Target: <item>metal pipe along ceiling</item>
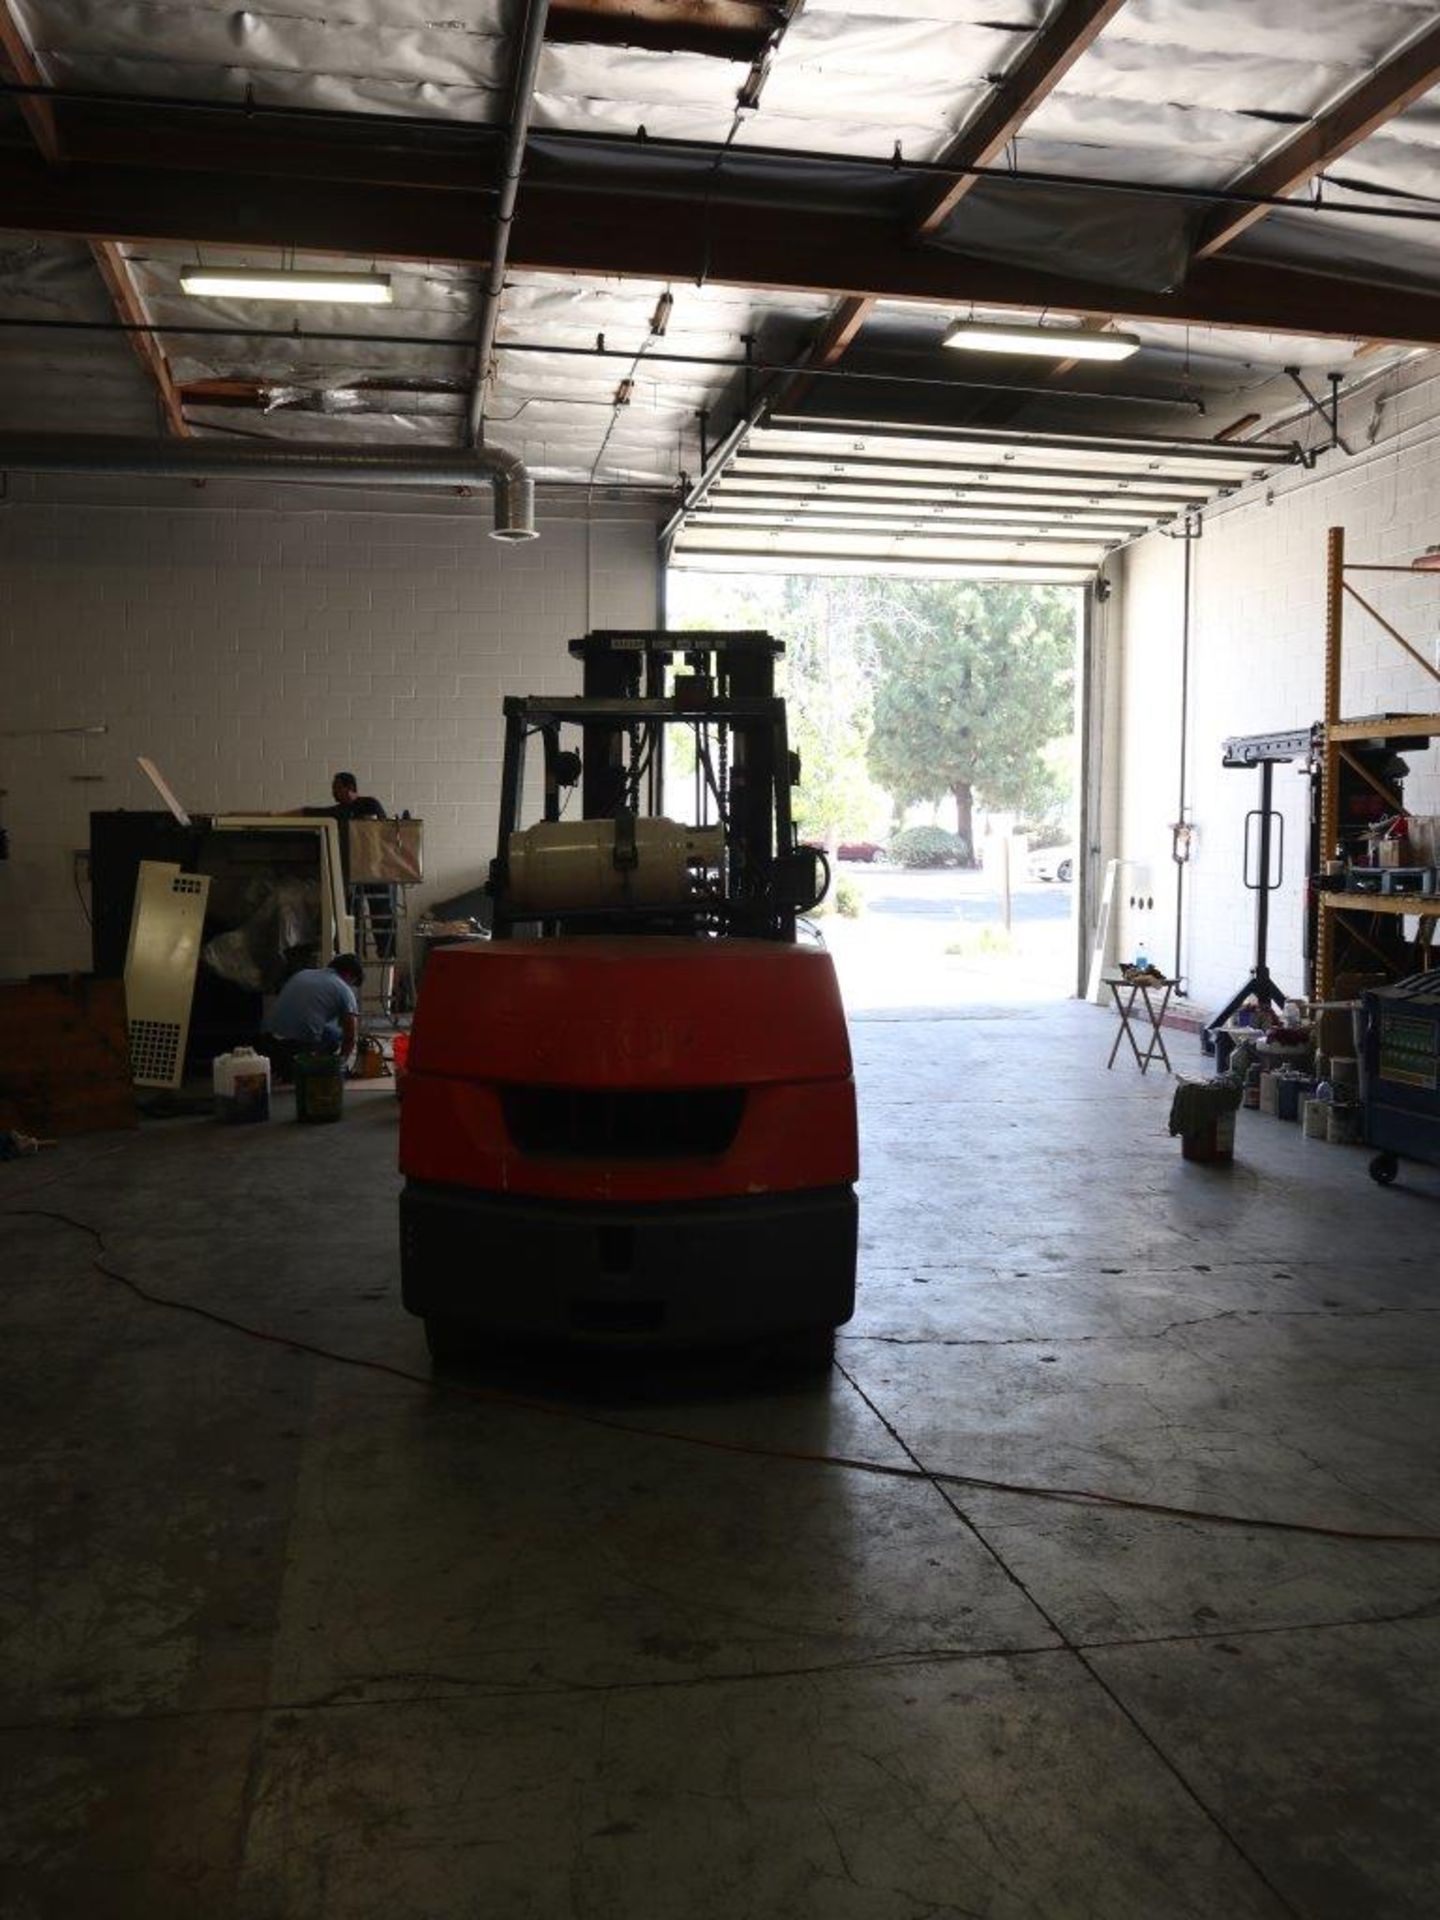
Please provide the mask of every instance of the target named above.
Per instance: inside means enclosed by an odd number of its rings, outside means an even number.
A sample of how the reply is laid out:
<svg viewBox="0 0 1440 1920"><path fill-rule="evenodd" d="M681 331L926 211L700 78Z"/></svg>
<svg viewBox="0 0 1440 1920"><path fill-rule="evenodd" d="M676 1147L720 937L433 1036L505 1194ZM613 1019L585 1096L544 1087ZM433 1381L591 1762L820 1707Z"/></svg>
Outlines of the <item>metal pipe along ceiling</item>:
<svg viewBox="0 0 1440 1920"><path fill-rule="evenodd" d="M494 493L493 538L512 541L534 538L534 481L519 456L494 446L459 449L428 447L373 449L340 445L276 446L259 443L218 444L210 440L159 441L104 435L51 435L0 433L0 471L202 480L227 479L357 485L464 488L490 483Z"/></svg>
<svg viewBox="0 0 1440 1920"><path fill-rule="evenodd" d="M522 38L516 57L510 124L503 160L491 256L483 284L477 329L475 371L468 415L468 435L472 447L483 443L485 409L492 377L495 342L514 215L529 133L535 86L549 11L549 0L529 0Z"/></svg>

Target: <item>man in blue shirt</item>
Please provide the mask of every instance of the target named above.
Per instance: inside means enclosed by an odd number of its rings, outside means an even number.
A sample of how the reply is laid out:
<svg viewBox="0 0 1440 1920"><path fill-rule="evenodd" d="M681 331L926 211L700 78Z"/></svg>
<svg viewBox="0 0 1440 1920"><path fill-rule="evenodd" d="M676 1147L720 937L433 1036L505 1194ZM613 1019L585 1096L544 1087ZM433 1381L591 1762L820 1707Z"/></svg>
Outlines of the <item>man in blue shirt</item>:
<svg viewBox="0 0 1440 1920"><path fill-rule="evenodd" d="M339 1053L342 1061L354 1054L358 1028L358 994L363 984L363 969L356 954L339 955L326 968L301 969L288 980L277 997L264 1033L259 1038L259 1049L272 1060L279 1080L292 1078L295 1058L302 1053Z"/></svg>

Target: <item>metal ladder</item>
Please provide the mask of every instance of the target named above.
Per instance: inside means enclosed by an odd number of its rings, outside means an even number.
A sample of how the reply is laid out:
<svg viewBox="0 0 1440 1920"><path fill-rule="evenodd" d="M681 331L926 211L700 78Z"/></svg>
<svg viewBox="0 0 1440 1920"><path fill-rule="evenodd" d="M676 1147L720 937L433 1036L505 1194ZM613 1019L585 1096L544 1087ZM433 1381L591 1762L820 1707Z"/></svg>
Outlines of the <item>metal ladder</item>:
<svg viewBox="0 0 1440 1920"><path fill-rule="evenodd" d="M415 990L414 946L408 886L399 883L359 882L350 886L350 905L355 927L356 949L364 971L360 1013L362 1032L376 1026L390 1028L413 1009Z"/></svg>

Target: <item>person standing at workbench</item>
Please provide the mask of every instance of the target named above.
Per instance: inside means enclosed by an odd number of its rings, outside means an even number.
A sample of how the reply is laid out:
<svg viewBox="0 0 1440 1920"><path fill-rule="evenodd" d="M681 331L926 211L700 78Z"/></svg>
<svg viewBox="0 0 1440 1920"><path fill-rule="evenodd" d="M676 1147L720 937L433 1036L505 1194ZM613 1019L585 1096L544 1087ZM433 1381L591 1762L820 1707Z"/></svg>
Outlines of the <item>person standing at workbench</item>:
<svg viewBox="0 0 1440 1920"><path fill-rule="evenodd" d="M303 814L329 816L343 822L354 820L383 819L388 817L382 804L372 796L360 796L358 782L353 772L341 771L333 775L331 788L333 803L330 807L306 807L300 810Z"/></svg>

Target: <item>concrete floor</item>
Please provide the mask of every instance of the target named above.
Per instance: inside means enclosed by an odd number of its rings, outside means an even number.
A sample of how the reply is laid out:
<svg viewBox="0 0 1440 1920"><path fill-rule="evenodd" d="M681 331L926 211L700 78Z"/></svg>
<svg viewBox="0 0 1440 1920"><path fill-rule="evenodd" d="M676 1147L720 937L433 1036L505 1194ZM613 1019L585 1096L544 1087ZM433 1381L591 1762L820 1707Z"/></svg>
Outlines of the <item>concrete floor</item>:
<svg viewBox="0 0 1440 1920"><path fill-rule="evenodd" d="M819 1388L712 1361L622 1367L512 1360L474 1382L537 1397L533 1411L295 1352L285 1336L426 1374L422 1336L395 1300L393 1099L361 1092L341 1128L236 1130L172 1121L0 1169L5 1458L3 1920L450 1920L769 1920L1375 1919L1440 1913L1440 1543L1388 1544L1252 1528L695 1446L686 1436L1345 1529L1440 1534L1440 1298L1434 1254L1440 1173L1409 1169L1383 1193L1365 1178L1365 1156L1245 1113L1233 1171L1187 1167L1164 1130L1168 1083L1103 1069L1110 1019L1074 1004L856 1022L866 1140L861 1308ZM146 1287L282 1336L276 1345L140 1299L96 1271L91 1236L25 1207L64 1213L102 1233L107 1263Z"/></svg>

